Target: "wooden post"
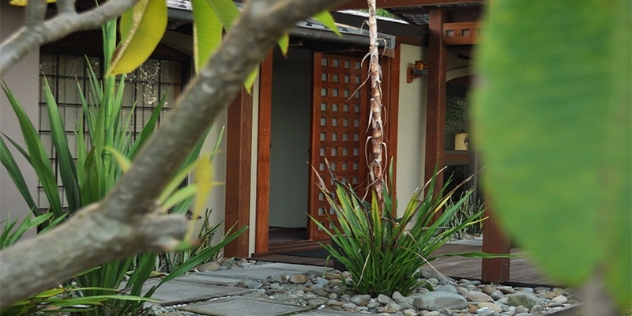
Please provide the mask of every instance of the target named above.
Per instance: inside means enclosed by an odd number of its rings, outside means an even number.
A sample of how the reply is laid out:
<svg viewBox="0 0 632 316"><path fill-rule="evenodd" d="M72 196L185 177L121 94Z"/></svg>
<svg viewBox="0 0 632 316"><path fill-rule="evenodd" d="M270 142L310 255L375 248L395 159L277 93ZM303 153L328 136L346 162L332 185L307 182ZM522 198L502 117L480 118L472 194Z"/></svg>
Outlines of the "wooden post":
<svg viewBox="0 0 632 316"><path fill-rule="evenodd" d="M510 239L505 236L501 230L493 215L493 209L488 202L490 197L486 197L487 209L485 213L488 218L484 223L483 230L483 242L482 251L495 254L509 254L511 250L511 246ZM482 259L482 265L481 280L488 282L504 282L509 280L510 270L510 258L494 258L492 259Z"/></svg>
<svg viewBox="0 0 632 316"><path fill-rule="evenodd" d="M226 187L225 214L225 230L228 231L235 223L237 228L249 225L250 213L251 150L252 132L252 115L253 97L243 89L228 108L226 135L227 135ZM235 240L226 246L224 251L226 257L249 257L249 235L246 231Z"/></svg>
<svg viewBox="0 0 632 316"><path fill-rule="evenodd" d="M272 83L273 53L271 50L262 62L259 77L260 81L259 96L258 139L257 144L258 148L257 167L257 177L256 184L257 188L256 197L255 253L262 253L268 251L269 237L269 203L270 181L270 156L271 134Z"/></svg>
<svg viewBox="0 0 632 316"><path fill-rule="evenodd" d="M444 163L444 148L445 120L446 82L447 54L447 50L442 41L442 25L446 20L447 12L442 9L430 9L429 34L428 63L427 90L427 105L426 120L425 181L429 180L432 176L436 167L442 168ZM443 185L443 176L437 176L436 187L440 189Z"/></svg>

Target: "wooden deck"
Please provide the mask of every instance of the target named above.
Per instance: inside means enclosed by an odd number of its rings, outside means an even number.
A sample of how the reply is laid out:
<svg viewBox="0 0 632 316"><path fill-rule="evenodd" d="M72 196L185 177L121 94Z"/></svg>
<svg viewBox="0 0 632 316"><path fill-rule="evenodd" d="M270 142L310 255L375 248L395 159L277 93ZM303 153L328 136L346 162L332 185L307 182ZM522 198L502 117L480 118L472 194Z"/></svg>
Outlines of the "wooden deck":
<svg viewBox="0 0 632 316"><path fill-rule="evenodd" d="M481 279L482 259L477 258L455 257L442 257L431 262L432 266L438 271L446 275L454 278ZM510 280L505 283L512 284L541 285L554 285L554 283L542 275L542 274L532 263L525 252L518 249L512 249L512 253L521 256L519 257L510 259ZM318 258L292 256L285 254L279 254L288 252L289 244L288 245L277 249L271 249L271 252L253 255L252 259L271 262L280 262L322 266L326 266L326 259ZM434 253L437 255L448 253L469 252L480 252L482 247L474 242L464 243L447 243ZM305 243L296 247L296 250L314 249L314 244ZM327 266L333 266L330 261Z"/></svg>

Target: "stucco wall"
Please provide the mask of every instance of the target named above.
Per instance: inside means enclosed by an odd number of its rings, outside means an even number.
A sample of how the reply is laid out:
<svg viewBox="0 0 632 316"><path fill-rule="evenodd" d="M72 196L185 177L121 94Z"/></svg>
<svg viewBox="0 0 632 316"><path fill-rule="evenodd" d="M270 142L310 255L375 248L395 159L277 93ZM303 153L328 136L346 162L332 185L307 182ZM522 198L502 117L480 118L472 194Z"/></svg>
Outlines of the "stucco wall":
<svg viewBox="0 0 632 316"><path fill-rule="evenodd" d="M17 98L21 102L32 121L36 124L39 117L38 110L39 78L39 51L35 50L11 68L2 78L13 91ZM30 211L12 181L4 167L0 167L0 221L4 220L10 213L12 219L24 218ZM0 131L23 146L24 144L17 119L4 93L0 92ZM22 24L23 8L8 5L8 1L0 1L0 39L5 39ZM35 199L38 182L37 177L21 154L12 148L13 146L6 141L23 173L26 183Z"/></svg>
<svg viewBox="0 0 632 316"><path fill-rule="evenodd" d="M396 185L399 204L398 215L402 214L408 200L412 195L416 188L423 186L424 172L426 123L425 125L426 103L426 77L417 78L410 83L406 82L407 67L412 65L415 60L425 60L425 50L420 47L402 44L401 49L400 78L399 77L400 90L399 99L397 169Z"/></svg>

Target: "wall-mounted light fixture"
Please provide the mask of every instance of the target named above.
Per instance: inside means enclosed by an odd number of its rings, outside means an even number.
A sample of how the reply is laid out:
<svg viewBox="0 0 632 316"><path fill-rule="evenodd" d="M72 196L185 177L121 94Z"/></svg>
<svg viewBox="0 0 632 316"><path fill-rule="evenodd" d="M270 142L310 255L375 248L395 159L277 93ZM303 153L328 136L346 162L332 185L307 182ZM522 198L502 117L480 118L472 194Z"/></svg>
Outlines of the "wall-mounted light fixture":
<svg viewBox="0 0 632 316"><path fill-rule="evenodd" d="M407 83L411 83L415 78L419 78L423 76L427 75L426 63L425 61L417 60L419 61L415 61L413 65L408 67L407 70Z"/></svg>

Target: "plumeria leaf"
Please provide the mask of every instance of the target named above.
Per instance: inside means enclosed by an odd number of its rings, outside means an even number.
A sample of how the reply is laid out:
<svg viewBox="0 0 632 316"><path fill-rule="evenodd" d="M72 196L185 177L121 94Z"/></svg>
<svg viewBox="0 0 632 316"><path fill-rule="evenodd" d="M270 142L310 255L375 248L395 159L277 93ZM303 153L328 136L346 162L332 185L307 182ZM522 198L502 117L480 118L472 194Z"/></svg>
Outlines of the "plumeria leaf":
<svg viewBox="0 0 632 316"><path fill-rule="evenodd" d="M194 22L193 29L194 51L194 60L196 72L200 70L221 43L223 30L221 21L207 0L192 0Z"/></svg>
<svg viewBox="0 0 632 316"><path fill-rule="evenodd" d="M316 20L321 23L332 31L339 36L343 36L342 35L338 29L332 16L329 11L324 11L320 13L319 13L313 17Z"/></svg>
<svg viewBox="0 0 632 316"><path fill-rule="evenodd" d="M632 223L630 219L632 159L632 117L630 104L632 29L631 15L632 3L628 0L592 0L588 1L558 0L545 2L497 1L491 6L478 54L478 73L481 83L474 96L473 113L476 141L486 164L485 185L494 202L495 213L503 226L553 281L574 286L582 284L596 275L601 277L619 307L629 308L632 304ZM557 18L543 18L542 12Z"/></svg>
<svg viewBox="0 0 632 316"><path fill-rule="evenodd" d="M166 1L160 0L140 0L135 6L122 15L120 22L121 41L114 54L111 68L107 75L114 75L127 73L135 69L143 63L152 53L160 41L166 29L167 23L167 8Z"/></svg>
<svg viewBox="0 0 632 316"><path fill-rule="evenodd" d="M257 79L258 75L258 68L255 68L249 75L245 81L244 83L244 87L249 95L250 94L252 93L252 88L256 79Z"/></svg>
<svg viewBox="0 0 632 316"><path fill-rule="evenodd" d="M26 6L28 2L27 0L11 0L9 3L14 6ZM47 3L54 3L57 1L55 0L46 0Z"/></svg>
<svg viewBox="0 0 632 316"><path fill-rule="evenodd" d="M224 29L229 30L235 20L239 14L239 10L238 9L232 0L206 0L206 1L215 13Z"/></svg>
<svg viewBox="0 0 632 316"><path fill-rule="evenodd" d="M213 186L213 176L214 174L211 160L209 154L200 157L196 163L196 168L194 172L197 190L194 203L192 218L197 218L204 208ZM190 225L184 240L186 241L190 241L195 230L196 225L195 221L190 221Z"/></svg>
<svg viewBox="0 0 632 316"><path fill-rule="evenodd" d="M277 41L277 43L280 49L284 56L287 56L287 54L289 46L289 35L290 34L286 33Z"/></svg>

